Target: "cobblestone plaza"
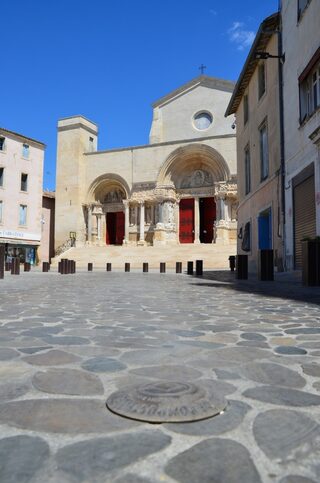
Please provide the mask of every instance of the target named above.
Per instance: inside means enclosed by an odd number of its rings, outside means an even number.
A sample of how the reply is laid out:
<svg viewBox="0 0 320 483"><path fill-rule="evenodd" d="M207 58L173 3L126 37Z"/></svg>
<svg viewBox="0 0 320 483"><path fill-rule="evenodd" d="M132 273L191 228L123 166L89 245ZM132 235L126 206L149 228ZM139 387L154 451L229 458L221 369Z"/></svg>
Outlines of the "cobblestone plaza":
<svg viewBox="0 0 320 483"><path fill-rule="evenodd" d="M0 281L0 483L75 483L79 482L152 483L168 482L195 483L219 482L228 483L310 483L320 481L320 288L302 288L299 280L280 274L276 282L235 282L233 274L226 272L207 272L200 278L170 273L128 273L95 271L91 273L82 271L74 275L36 272L7 277ZM200 384L227 400L227 407L222 414L198 422L151 424L120 417L107 409L106 400L113 392L131 385L159 381L173 381Z"/></svg>

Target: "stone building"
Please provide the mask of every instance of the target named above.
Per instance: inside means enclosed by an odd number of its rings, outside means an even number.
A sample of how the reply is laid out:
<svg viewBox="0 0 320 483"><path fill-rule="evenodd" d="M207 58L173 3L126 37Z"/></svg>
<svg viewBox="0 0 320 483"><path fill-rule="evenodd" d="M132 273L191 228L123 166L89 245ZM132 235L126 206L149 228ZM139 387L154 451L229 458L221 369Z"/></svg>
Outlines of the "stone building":
<svg viewBox="0 0 320 483"><path fill-rule="evenodd" d="M283 76L284 94L285 154L286 177L285 186L286 216L285 230L286 240L286 260L288 269L301 268L301 240L305 237L311 237L320 236L320 107L320 0L282 0L281 12L282 16L283 48L285 59Z"/></svg>
<svg viewBox="0 0 320 483"><path fill-rule="evenodd" d="M227 117L232 114L236 115L237 135L237 161L239 206L238 211L238 221L237 252L241 254L248 254L249 271L257 273L259 249L274 249L275 263L279 270L283 270L283 235L282 222L281 165L280 114L279 97L279 62L277 58L258 59L257 53L266 52L272 56L278 56L279 26L279 14L275 13L262 22L243 68L226 112Z"/></svg>
<svg viewBox="0 0 320 483"><path fill-rule="evenodd" d="M41 239L41 217L42 195L43 165L45 145L38 141L0 127L0 243L5 244L7 261L14 256L19 256L22 262L26 261L35 264L38 256L37 252Z"/></svg>
<svg viewBox="0 0 320 483"><path fill-rule="evenodd" d="M119 245L158 245L188 243L217 243L228 244L234 242L236 235L237 188L236 181L236 148L233 118L225 118L224 113L234 87L232 82L201 75L153 104L153 118L150 135L150 144L102 151L98 151L98 129L96 124L81 116L62 119L58 122L55 243L58 251L74 239L77 246L114 244Z"/></svg>

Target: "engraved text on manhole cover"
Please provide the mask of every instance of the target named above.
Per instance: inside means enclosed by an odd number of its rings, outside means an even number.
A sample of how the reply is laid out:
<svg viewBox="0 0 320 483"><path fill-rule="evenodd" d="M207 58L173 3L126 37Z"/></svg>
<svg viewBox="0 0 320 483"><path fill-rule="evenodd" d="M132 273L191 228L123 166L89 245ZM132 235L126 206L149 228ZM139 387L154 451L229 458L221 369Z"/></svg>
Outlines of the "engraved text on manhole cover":
<svg viewBox="0 0 320 483"><path fill-rule="evenodd" d="M195 384L188 382L163 382L150 383L142 385L129 387L118 391L112 394L108 399L106 403L107 407L113 412L126 417L138 420L150 422L183 422L194 421L208 418L216 415L225 409L227 402L222 396L212 394L199 384Z"/></svg>

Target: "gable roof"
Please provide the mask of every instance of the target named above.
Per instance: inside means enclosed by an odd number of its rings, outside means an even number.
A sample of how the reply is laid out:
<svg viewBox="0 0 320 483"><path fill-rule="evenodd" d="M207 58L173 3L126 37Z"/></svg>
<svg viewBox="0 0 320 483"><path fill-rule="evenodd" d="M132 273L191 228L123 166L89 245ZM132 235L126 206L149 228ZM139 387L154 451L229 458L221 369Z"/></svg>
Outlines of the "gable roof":
<svg viewBox="0 0 320 483"><path fill-rule="evenodd" d="M183 85L177 89L155 101L152 105L153 108L158 107L172 100L199 86L204 86L210 88L232 93L235 86L235 82L221 79L204 75L201 75Z"/></svg>
<svg viewBox="0 0 320 483"><path fill-rule="evenodd" d="M226 111L225 116L226 117L236 112L247 87L256 68L260 60L255 57L256 51L265 51L267 45L272 36L274 35L279 27L280 21L280 14L277 12L266 18L262 23L261 23L252 46L237 82L232 96Z"/></svg>
<svg viewBox="0 0 320 483"><path fill-rule="evenodd" d="M4 135L5 136L7 134L16 137L20 138L22 141L22 142L26 141L34 143L41 146L41 147L45 148L46 146L45 144L39 141L29 137L25 136L21 134L7 129L2 127L0 127L0 134Z"/></svg>

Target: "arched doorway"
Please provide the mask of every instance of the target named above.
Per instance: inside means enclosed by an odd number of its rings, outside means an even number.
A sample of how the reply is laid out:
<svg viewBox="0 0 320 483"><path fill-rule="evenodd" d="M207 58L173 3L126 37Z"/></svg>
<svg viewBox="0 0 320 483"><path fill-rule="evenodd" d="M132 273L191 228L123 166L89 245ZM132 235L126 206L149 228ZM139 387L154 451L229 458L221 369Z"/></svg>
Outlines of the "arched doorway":
<svg viewBox="0 0 320 483"><path fill-rule="evenodd" d="M125 216L123 204L123 200L125 197L124 191L119 188L116 188L106 194L103 205L106 219L106 245L122 245L123 243L125 232Z"/></svg>
<svg viewBox="0 0 320 483"><path fill-rule="evenodd" d="M229 168L221 155L213 148L203 144L193 144L178 149L171 154L161 169L158 176L158 186L174 188L179 206L177 212L177 242L182 243L200 243L211 244L216 240L216 229L218 218L222 210L217 210L216 187L218 183L227 182L230 176Z"/></svg>
<svg viewBox="0 0 320 483"><path fill-rule="evenodd" d="M127 185L118 175L107 174L95 180L92 184L89 191L89 197L92 201L88 203L88 217L87 221L88 233L88 241L95 244L104 245L122 245L124 241L125 237L126 216L129 216L126 209L125 204L128 197L129 190Z"/></svg>

